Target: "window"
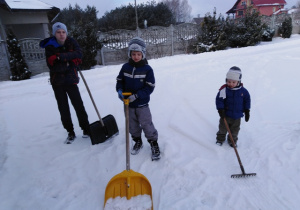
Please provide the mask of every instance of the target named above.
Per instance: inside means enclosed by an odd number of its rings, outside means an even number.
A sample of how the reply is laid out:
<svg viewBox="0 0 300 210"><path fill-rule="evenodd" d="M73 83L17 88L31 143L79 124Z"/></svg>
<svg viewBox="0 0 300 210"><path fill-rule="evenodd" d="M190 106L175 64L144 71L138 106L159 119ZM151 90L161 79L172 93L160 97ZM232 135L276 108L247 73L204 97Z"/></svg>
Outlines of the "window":
<svg viewBox="0 0 300 210"><path fill-rule="evenodd" d="M243 11L238 11L238 16L243 16Z"/></svg>
<svg viewBox="0 0 300 210"><path fill-rule="evenodd" d="M244 1L240 3L242 4L240 5L246 5L246 2Z"/></svg>

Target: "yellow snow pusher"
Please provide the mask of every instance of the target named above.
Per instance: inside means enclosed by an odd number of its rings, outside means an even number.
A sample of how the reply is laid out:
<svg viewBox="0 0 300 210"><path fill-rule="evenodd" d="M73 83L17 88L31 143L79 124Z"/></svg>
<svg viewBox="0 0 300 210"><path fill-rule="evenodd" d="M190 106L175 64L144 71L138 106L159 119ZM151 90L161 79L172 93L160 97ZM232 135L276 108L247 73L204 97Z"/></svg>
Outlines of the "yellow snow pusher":
<svg viewBox="0 0 300 210"><path fill-rule="evenodd" d="M105 194L104 207L108 199L112 198L121 197L126 197L128 201L132 197L140 195L149 195L151 198L152 207L150 208L153 210L152 191L151 185L147 178L143 175L130 169L130 154L129 149L130 151L129 132L129 99L124 98L125 117L126 123L126 170L114 176L108 183L106 187ZM131 95L131 93L123 93L123 96L127 97Z"/></svg>

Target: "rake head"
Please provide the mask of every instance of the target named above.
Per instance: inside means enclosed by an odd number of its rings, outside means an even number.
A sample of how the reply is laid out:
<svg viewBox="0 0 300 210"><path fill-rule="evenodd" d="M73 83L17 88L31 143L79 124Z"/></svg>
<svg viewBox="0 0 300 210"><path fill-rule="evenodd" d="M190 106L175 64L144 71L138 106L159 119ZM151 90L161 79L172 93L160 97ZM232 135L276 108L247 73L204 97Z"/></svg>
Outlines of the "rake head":
<svg viewBox="0 0 300 210"><path fill-rule="evenodd" d="M256 176L256 173L252 173L246 174L247 173L243 174L235 174L231 175L231 178L236 178L247 177Z"/></svg>

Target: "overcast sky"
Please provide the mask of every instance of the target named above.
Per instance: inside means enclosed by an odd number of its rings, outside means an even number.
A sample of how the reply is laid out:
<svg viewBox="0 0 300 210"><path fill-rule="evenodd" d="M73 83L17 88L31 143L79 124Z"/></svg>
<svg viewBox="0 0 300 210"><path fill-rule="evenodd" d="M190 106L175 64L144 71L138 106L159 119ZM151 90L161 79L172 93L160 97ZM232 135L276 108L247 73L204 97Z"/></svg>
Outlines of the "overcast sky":
<svg viewBox="0 0 300 210"><path fill-rule="evenodd" d="M77 3L81 8L85 9L87 5L95 6L98 11L98 17L102 17L106 11L108 12L114 9L123 5L127 5L130 3L134 4L135 0L39 0L59 8L62 9L66 7L70 4L73 6ZM215 6L218 14L225 14L235 4L236 0L188 0L189 5L192 7L192 16L197 17L199 13L202 18L208 12L212 13ZM290 8L295 5L299 0L286 0L287 4L284 8ZM146 3L148 0L136 0L137 4ZM160 2L160 0L156 0L156 2Z"/></svg>

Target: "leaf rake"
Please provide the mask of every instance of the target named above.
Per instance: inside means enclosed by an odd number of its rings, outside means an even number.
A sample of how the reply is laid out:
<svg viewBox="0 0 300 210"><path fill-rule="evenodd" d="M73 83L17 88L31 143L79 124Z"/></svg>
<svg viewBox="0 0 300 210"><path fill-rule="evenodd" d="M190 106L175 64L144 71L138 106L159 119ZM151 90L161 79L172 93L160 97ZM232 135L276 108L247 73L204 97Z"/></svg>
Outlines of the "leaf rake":
<svg viewBox="0 0 300 210"><path fill-rule="evenodd" d="M234 141L230 130L227 122L225 118L224 117L224 122L227 130L229 134L230 138L231 141L237 157L242 173L243 174L235 174L231 175L231 178L238 178L245 177L256 176L256 173L245 173L245 171L240 158Z"/></svg>

